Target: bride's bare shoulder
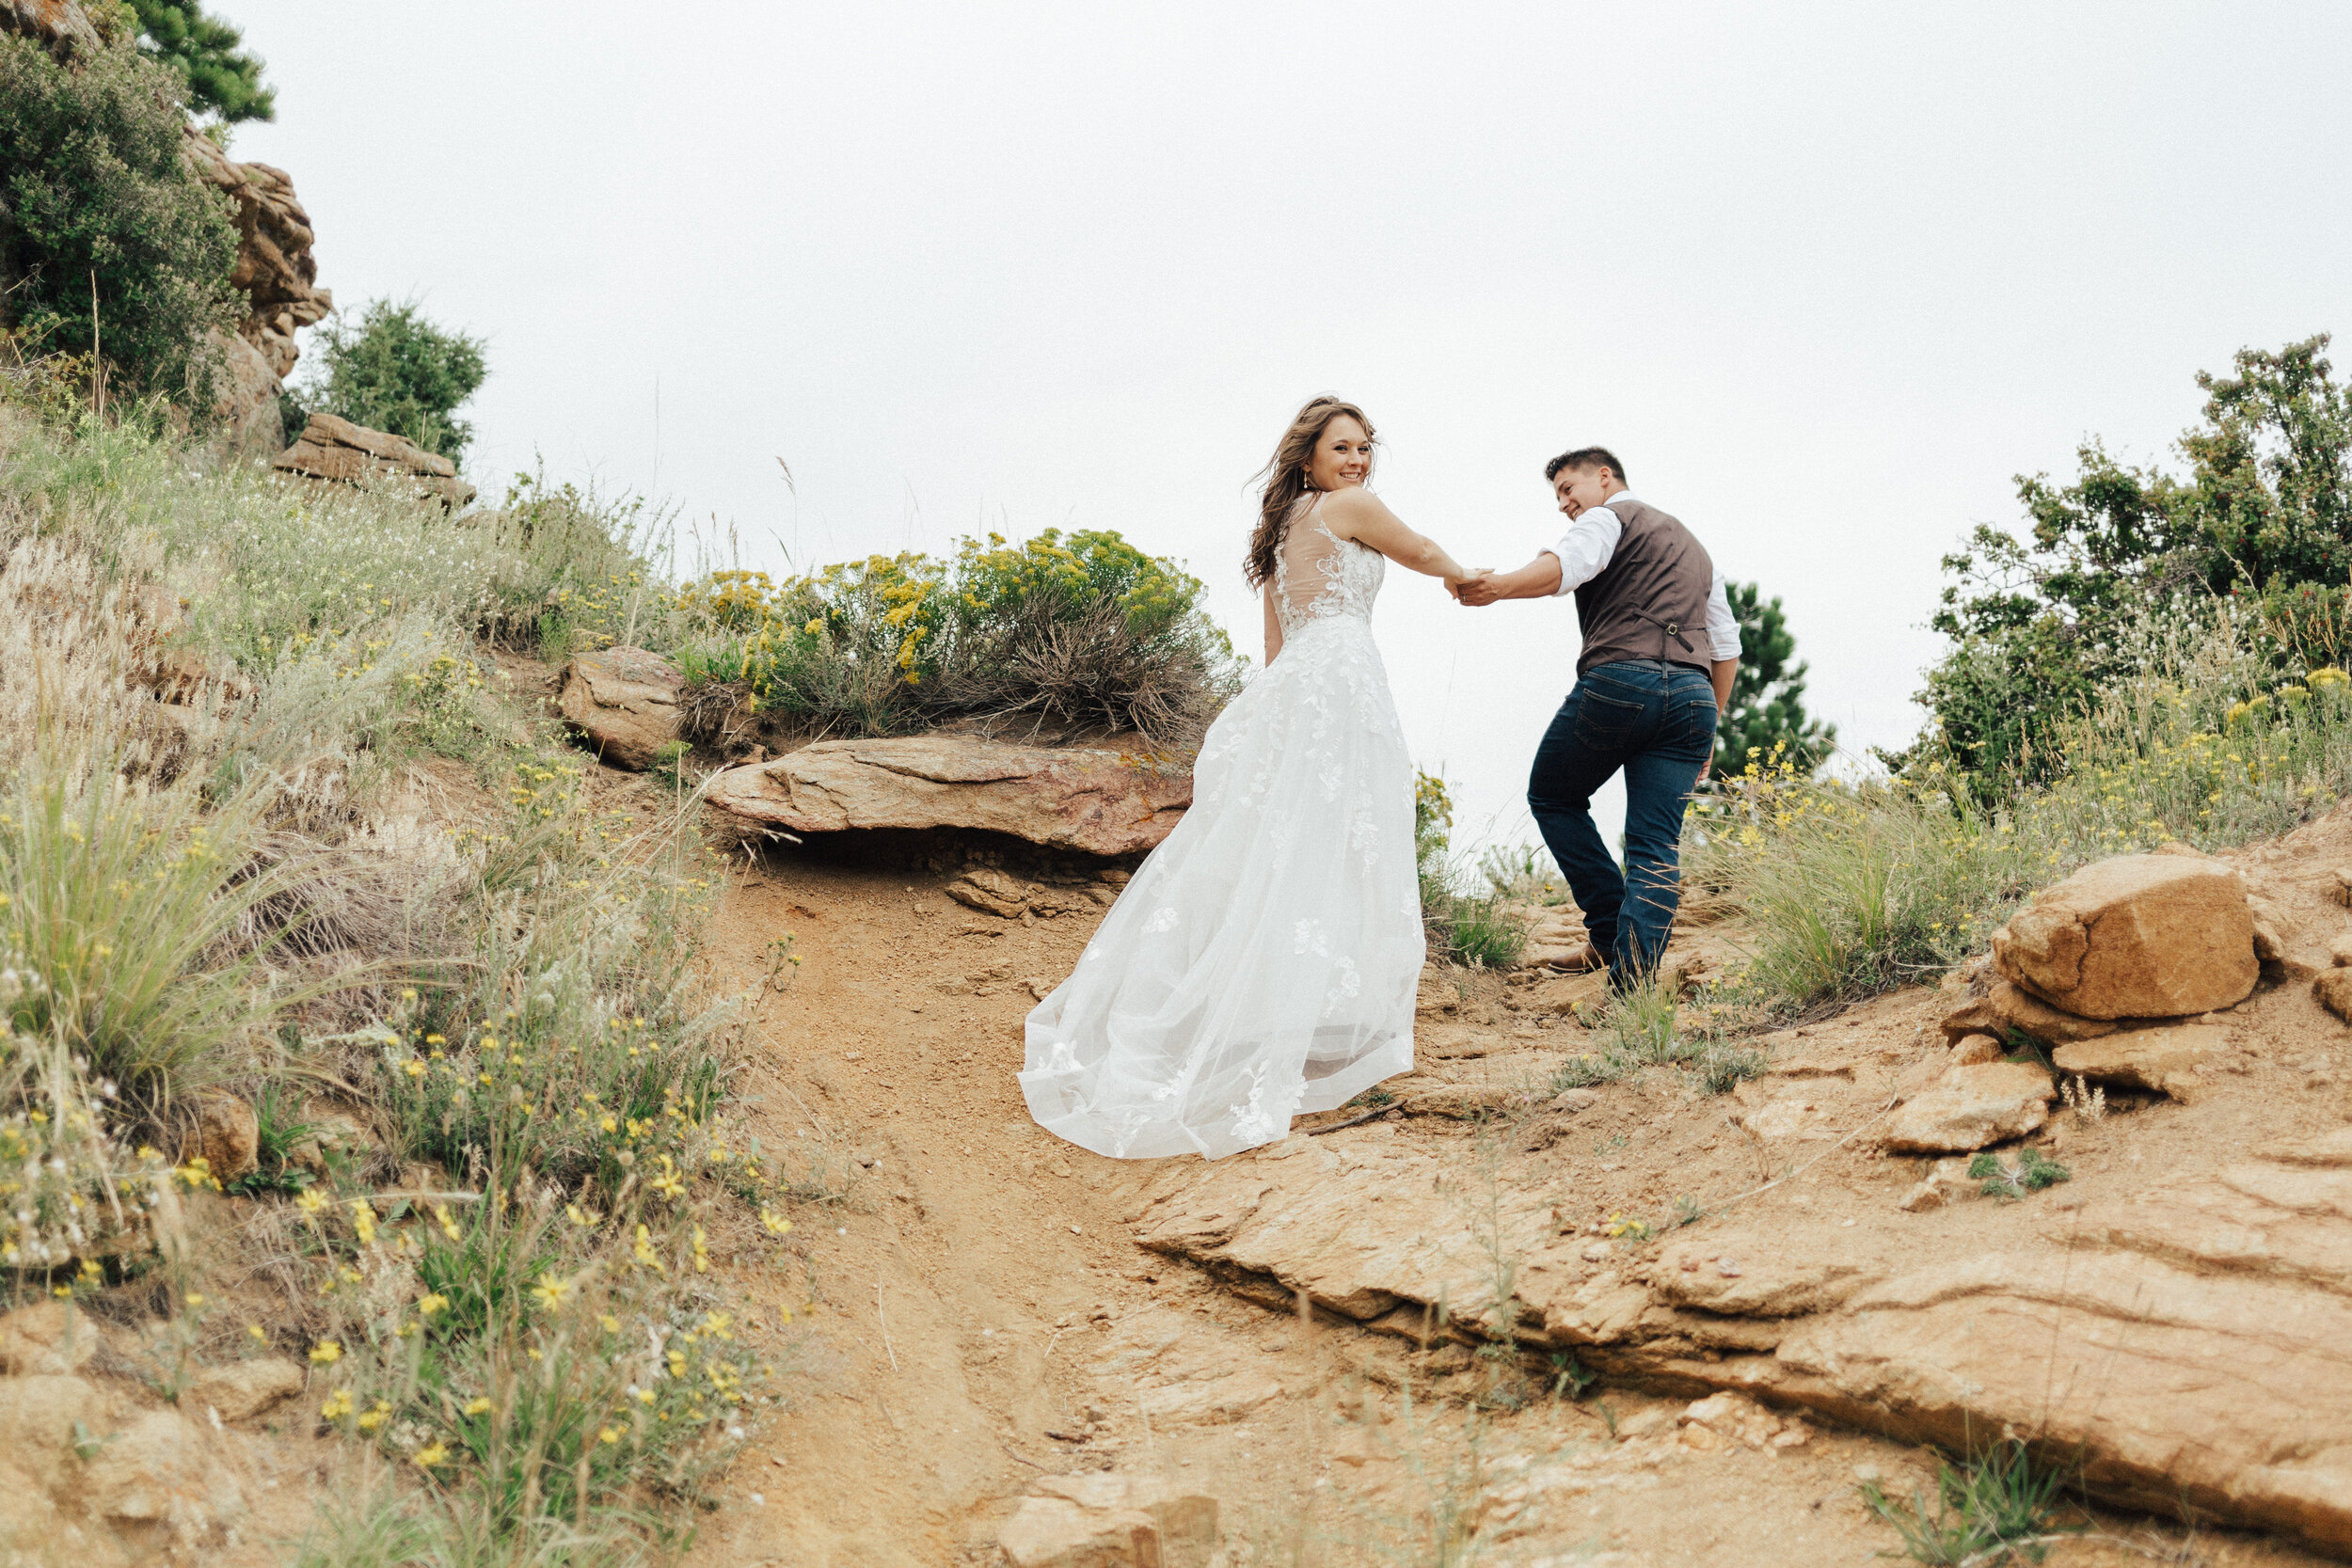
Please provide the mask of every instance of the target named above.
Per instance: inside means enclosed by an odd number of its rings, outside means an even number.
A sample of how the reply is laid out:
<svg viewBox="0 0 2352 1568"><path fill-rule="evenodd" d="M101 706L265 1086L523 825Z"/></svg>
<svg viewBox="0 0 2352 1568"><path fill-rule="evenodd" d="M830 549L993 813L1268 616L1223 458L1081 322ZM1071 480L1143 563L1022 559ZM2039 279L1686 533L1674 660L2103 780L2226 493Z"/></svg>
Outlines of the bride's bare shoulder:
<svg viewBox="0 0 2352 1568"><path fill-rule="evenodd" d="M1369 491L1359 485L1327 492L1322 499L1321 507L1324 520L1335 532L1347 536L1358 527L1386 515L1387 508Z"/></svg>

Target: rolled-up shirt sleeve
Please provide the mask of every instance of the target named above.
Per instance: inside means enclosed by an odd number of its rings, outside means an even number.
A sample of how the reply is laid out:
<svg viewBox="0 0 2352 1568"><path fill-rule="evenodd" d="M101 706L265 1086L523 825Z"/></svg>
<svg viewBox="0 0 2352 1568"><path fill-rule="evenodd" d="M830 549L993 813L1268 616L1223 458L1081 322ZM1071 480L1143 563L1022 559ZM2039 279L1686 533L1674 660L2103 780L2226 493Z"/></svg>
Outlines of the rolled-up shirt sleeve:
<svg viewBox="0 0 2352 1568"><path fill-rule="evenodd" d="M1713 575L1707 609L1707 630L1712 658L1717 662L1739 659L1742 648L1739 625L1728 605L1725 578L1720 571Z"/></svg>
<svg viewBox="0 0 2352 1568"><path fill-rule="evenodd" d="M1622 536L1623 525L1616 514L1606 506L1596 506L1583 512L1555 544L1544 546L1544 550L1556 555L1561 563L1561 580L1554 596L1568 594L1597 576L1612 560Z"/></svg>

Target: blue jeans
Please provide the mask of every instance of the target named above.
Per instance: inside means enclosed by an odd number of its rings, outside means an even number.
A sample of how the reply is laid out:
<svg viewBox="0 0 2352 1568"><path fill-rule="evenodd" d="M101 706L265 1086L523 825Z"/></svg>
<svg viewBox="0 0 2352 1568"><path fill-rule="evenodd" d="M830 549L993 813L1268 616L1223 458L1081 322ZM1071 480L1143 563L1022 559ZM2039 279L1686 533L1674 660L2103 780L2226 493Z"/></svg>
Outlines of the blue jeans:
<svg viewBox="0 0 2352 1568"><path fill-rule="evenodd" d="M1596 665L1579 679L1550 724L1534 760L1528 793L1530 810L1581 912L1594 948L1609 964L1613 988L1620 989L1654 970L1665 947L1678 898L1678 838L1685 807L1713 745L1718 712L1708 673L1692 667L1649 660ZM1626 777L1625 868L1609 852L1589 811L1593 792L1622 767Z"/></svg>

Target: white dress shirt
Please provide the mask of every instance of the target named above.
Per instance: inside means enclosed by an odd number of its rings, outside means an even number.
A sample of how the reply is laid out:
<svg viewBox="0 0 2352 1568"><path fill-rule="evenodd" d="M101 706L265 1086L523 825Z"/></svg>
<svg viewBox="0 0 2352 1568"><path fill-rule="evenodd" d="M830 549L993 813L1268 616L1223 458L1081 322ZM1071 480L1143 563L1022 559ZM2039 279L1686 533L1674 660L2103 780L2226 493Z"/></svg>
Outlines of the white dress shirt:
<svg viewBox="0 0 2352 1568"><path fill-rule="evenodd" d="M1623 522L1609 503L1638 499L1622 488L1610 496L1607 502L1581 512L1555 546L1546 547L1561 562L1561 580L1555 594L1569 594L1597 575L1611 562L1623 535ZM1715 661L1737 660L1740 654L1740 627L1728 606L1724 577L1719 569L1713 574L1707 609L1707 632L1711 657Z"/></svg>

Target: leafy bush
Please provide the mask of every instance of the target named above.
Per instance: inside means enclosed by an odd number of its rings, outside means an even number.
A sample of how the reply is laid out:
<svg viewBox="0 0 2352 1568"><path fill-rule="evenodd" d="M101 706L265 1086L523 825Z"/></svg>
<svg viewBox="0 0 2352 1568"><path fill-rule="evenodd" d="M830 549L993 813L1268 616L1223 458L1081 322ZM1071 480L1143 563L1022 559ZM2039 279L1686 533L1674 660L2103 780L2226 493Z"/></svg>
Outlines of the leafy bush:
<svg viewBox="0 0 2352 1568"><path fill-rule="evenodd" d="M1989 805L2016 782L2049 783L2067 764L2055 732L2111 683L2137 671L2132 635L2153 612L2209 625L2223 597L2258 603L2273 635L2256 647L2282 670L2343 663L2352 650L2352 598L2344 586L2352 570L2352 389L2334 381L2324 334L2274 352L2241 350L2233 376L2197 375L2209 401L2178 447L2190 465L2185 476L2122 466L2093 440L2079 451L2079 476L2069 485L2020 475L2017 491L2032 524L2025 538L1983 525L1944 563L1951 578L1932 626L1954 641L1920 696L1936 717L1932 734L1891 761L1913 768L1942 759Z"/></svg>
<svg viewBox="0 0 2352 1568"><path fill-rule="evenodd" d="M225 198L196 179L182 155L186 82L176 71L123 50L104 50L72 65L59 63L29 39L0 35L0 276L9 325L46 352L103 355L126 392L183 398L189 408L209 407L217 368L203 341L208 329L231 329L243 304L228 278L239 242Z"/></svg>
<svg viewBox="0 0 2352 1568"><path fill-rule="evenodd" d="M455 418L455 410L472 397L487 375L483 341L442 329L425 318L413 301L399 303L381 298L367 305L354 321L337 313L315 328L297 400L303 407L405 437L429 451L460 463L473 434L471 423Z"/></svg>
<svg viewBox="0 0 2352 1568"><path fill-rule="evenodd" d="M965 538L952 562L910 553L834 565L778 586L762 572L722 571L689 588L682 604L708 628L681 650L691 683L736 685L759 708L809 727L871 735L897 733L962 717L1025 718L1034 725L1134 732L1166 743L1196 737L1233 689L1236 664L1225 636L1197 608L1203 585L1172 562L1146 556L1114 532L1046 531L1021 546Z"/></svg>

